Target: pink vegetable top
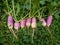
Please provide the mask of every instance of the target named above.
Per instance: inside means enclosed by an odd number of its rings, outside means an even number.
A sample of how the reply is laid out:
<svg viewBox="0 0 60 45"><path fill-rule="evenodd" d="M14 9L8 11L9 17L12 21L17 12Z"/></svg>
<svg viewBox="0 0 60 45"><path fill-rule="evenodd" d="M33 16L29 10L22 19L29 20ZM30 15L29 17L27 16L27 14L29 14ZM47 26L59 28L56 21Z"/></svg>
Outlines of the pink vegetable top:
<svg viewBox="0 0 60 45"><path fill-rule="evenodd" d="M33 16L31 26L32 28L36 28L36 18L34 17Z"/></svg>
<svg viewBox="0 0 60 45"><path fill-rule="evenodd" d="M26 26L29 27L31 23L31 18L28 18L26 21Z"/></svg>
<svg viewBox="0 0 60 45"><path fill-rule="evenodd" d="M15 22L14 25L14 29L18 30L20 26L19 22Z"/></svg>
<svg viewBox="0 0 60 45"><path fill-rule="evenodd" d="M49 17L48 15L47 22L47 27L49 27L51 25L52 21L52 15L50 15Z"/></svg>
<svg viewBox="0 0 60 45"><path fill-rule="evenodd" d="M20 25L21 23L21 28L24 28L25 26L26 20L22 19L24 20L21 20Z"/></svg>
<svg viewBox="0 0 60 45"><path fill-rule="evenodd" d="M46 22L44 18L41 18L40 20L43 26L46 26Z"/></svg>
<svg viewBox="0 0 60 45"><path fill-rule="evenodd" d="M13 19L11 15L9 15L8 18L7 25L8 23L8 28L11 29L13 28Z"/></svg>

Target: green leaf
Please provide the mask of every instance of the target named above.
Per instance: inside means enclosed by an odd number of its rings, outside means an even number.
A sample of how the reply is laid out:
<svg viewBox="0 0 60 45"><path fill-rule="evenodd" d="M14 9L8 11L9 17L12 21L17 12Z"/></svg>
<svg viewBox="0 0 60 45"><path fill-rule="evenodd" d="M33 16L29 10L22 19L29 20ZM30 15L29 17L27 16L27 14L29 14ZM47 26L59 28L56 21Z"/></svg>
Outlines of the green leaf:
<svg viewBox="0 0 60 45"><path fill-rule="evenodd" d="M60 18L59 14L60 12L60 11L58 12L54 15L56 19Z"/></svg>

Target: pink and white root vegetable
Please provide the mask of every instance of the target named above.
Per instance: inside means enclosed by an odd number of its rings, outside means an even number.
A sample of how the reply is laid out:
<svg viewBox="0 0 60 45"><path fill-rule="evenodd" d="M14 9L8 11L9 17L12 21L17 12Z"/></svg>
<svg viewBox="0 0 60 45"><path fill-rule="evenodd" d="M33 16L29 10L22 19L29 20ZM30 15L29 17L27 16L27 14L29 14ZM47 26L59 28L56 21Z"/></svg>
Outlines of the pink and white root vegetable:
<svg viewBox="0 0 60 45"><path fill-rule="evenodd" d="M8 17L8 19L7 23L8 27L13 34L16 39L18 39L17 36L13 30L13 25L14 21L13 23L13 18L10 14Z"/></svg>
<svg viewBox="0 0 60 45"><path fill-rule="evenodd" d="M47 19L46 25L47 24L46 26L48 27L47 30L51 36L51 39L53 42L52 38L53 36L50 30L49 29L50 24L51 25L53 17L51 16L53 15L49 15Z"/></svg>
<svg viewBox="0 0 60 45"><path fill-rule="evenodd" d="M25 25L26 21L27 20L22 19L24 20L21 20L20 25L21 23L20 27L23 28L24 28L26 24Z"/></svg>
<svg viewBox="0 0 60 45"><path fill-rule="evenodd" d="M47 21L46 25L47 23L47 27L48 27L51 25L52 21L52 15L50 15L49 17L48 15Z"/></svg>
<svg viewBox="0 0 60 45"><path fill-rule="evenodd" d="M33 30L32 35L32 43L33 43L34 31L36 30L34 30L36 27L36 18L34 17L33 16L31 26Z"/></svg>
<svg viewBox="0 0 60 45"><path fill-rule="evenodd" d="M26 21L26 25L28 28L31 24L31 18L28 18Z"/></svg>
<svg viewBox="0 0 60 45"><path fill-rule="evenodd" d="M20 26L19 22L15 22L14 25L14 29L18 30Z"/></svg>
<svg viewBox="0 0 60 45"><path fill-rule="evenodd" d="M9 15L8 18L7 24L9 29L12 29L13 27L13 19L11 15Z"/></svg>
<svg viewBox="0 0 60 45"><path fill-rule="evenodd" d="M31 26L33 29L36 28L36 18L34 17L33 16Z"/></svg>
<svg viewBox="0 0 60 45"><path fill-rule="evenodd" d="M46 22L44 18L41 18L40 20L42 24L42 26L46 27L44 26L46 26Z"/></svg>

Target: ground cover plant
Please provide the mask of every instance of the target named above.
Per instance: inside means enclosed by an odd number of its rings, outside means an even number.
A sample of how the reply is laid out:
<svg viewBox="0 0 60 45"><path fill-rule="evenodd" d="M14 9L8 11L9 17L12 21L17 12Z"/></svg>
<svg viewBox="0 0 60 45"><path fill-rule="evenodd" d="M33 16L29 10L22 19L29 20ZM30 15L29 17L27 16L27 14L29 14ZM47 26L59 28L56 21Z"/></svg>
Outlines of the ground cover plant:
<svg viewBox="0 0 60 45"><path fill-rule="evenodd" d="M60 0L0 0L0 45L60 45Z"/></svg>

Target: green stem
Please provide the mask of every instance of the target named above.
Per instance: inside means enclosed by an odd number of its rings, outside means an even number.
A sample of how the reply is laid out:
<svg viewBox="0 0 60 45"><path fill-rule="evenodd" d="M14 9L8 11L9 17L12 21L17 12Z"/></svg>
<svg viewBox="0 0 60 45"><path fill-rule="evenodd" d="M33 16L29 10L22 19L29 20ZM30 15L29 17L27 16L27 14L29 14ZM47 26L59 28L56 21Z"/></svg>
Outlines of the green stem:
<svg viewBox="0 0 60 45"><path fill-rule="evenodd" d="M39 8L33 15L33 16L41 10L42 9L47 7L45 6L46 7Z"/></svg>
<svg viewBox="0 0 60 45"><path fill-rule="evenodd" d="M34 45L34 39L33 41L34 36L34 32L35 30L33 28L32 37L32 42Z"/></svg>
<svg viewBox="0 0 60 45"><path fill-rule="evenodd" d="M6 14L11 15L12 10L8 12L4 9L4 11Z"/></svg>
<svg viewBox="0 0 60 45"><path fill-rule="evenodd" d="M9 10L8 1L6 0L6 5L9 13Z"/></svg>
<svg viewBox="0 0 60 45"><path fill-rule="evenodd" d="M31 17L31 0L30 1L30 12L29 17Z"/></svg>
<svg viewBox="0 0 60 45"><path fill-rule="evenodd" d="M52 43L51 44L53 45L53 36L50 30L49 29L48 27L47 30L49 33L51 37Z"/></svg>
<svg viewBox="0 0 60 45"><path fill-rule="evenodd" d="M18 21L19 22L23 19L27 17L27 14L28 16L30 12L26 14L23 18Z"/></svg>
<svg viewBox="0 0 60 45"><path fill-rule="evenodd" d="M14 31L12 30L14 29L10 29L10 31L14 36L18 41L18 38Z"/></svg>
<svg viewBox="0 0 60 45"><path fill-rule="evenodd" d="M17 11L16 9L16 14L17 16L20 11L20 7L18 3L16 5Z"/></svg>
<svg viewBox="0 0 60 45"><path fill-rule="evenodd" d="M50 15L54 15L58 10L55 10L57 11L55 11Z"/></svg>
<svg viewBox="0 0 60 45"><path fill-rule="evenodd" d="M33 15L34 15L42 9L43 8L41 8L37 10Z"/></svg>
<svg viewBox="0 0 60 45"><path fill-rule="evenodd" d="M12 0L12 1L13 13L15 20L16 22L17 20L15 13L14 4L14 0Z"/></svg>

